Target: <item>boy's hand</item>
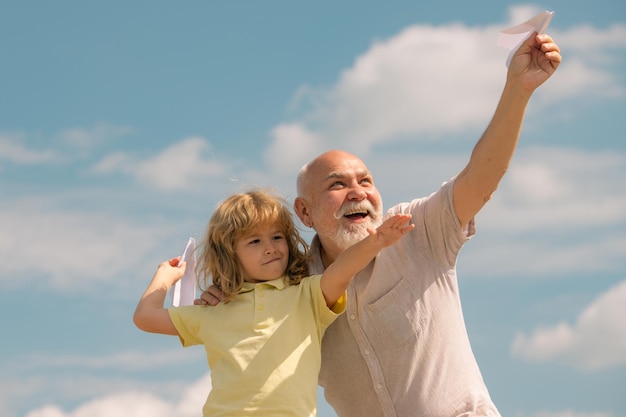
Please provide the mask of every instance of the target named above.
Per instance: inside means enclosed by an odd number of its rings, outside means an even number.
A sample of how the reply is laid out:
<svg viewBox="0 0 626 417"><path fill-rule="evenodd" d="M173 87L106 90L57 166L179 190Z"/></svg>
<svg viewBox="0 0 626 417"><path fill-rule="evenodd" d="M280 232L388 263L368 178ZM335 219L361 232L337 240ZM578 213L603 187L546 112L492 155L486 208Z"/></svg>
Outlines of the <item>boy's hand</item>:
<svg viewBox="0 0 626 417"><path fill-rule="evenodd" d="M154 278L159 280L164 286L170 287L183 277L186 269L186 262L182 262L180 266L178 265L180 262L180 257L177 257L161 263L158 267Z"/></svg>
<svg viewBox="0 0 626 417"><path fill-rule="evenodd" d="M411 218L411 214L395 214L395 215L386 220L376 229L369 229L368 231L371 235L381 247L386 247L391 245L400 239L407 232L414 229L415 226L409 222Z"/></svg>

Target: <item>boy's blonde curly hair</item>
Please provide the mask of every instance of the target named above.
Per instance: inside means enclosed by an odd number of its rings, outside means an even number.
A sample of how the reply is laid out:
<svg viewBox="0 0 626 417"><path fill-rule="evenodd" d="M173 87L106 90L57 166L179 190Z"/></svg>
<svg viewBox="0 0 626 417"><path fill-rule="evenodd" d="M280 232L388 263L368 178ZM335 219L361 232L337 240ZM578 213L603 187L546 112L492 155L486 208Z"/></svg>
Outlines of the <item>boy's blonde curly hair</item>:
<svg viewBox="0 0 626 417"><path fill-rule="evenodd" d="M199 288L204 291L212 284L221 289L227 302L233 300L243 286L244 280L243 270L235 251L236 241L257 228L265 226L275 226L283 233L288 243L289 257L285 278L289 285L298 285L302 278L308 276L308 267L309 255L307 243L302 239L283 198L267 190L256 189L232 195L218 205L209 222L204 239L198 248L197 264L196 271Z"/></svg>

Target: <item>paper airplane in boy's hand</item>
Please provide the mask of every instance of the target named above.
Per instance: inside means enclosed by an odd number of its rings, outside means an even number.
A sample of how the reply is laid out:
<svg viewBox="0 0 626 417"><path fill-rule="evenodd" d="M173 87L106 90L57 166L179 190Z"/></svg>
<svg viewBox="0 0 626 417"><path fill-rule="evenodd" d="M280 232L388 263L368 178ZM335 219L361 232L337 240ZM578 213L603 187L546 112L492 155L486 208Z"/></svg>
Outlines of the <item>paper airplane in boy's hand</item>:
<svg viewBox="0 0 626 417"><path fill-rule="evenodd" d="M544 11L544 12L520 24L501 31L498 38L497 45L503 47L508 48L510 52L507 58L506 65L508 67L512 58L515 53L526 39L535 32L539 34L543 33L547 28L554 14L554 11Z"/></svg>
<svg viewBox="0 0 626 417"><path fill-rule="evenodd" d="M190 237L178 264L187 263L185 273L181 279L174 285L171 291L171 298L172 306L177 307L187 305L192 305L196 295L196 284L195 269L196 263L195 250L195 239Z"/></svg>

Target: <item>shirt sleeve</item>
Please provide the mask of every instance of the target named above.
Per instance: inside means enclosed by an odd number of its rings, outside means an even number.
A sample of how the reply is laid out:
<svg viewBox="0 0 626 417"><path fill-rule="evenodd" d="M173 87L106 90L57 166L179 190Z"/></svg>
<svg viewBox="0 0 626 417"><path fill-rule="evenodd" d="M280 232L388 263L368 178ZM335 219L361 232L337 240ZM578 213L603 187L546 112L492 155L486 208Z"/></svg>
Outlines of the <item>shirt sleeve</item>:
<svg viewBox="0 0 626 417"><path fill-rule="evenodd" d="M340 297L332 308L332 309L328 307L321 289L321 274L319 275L314 275L306 279L307 282L310 286L310 290L312 298L313 306L316 310L316 314L320 330L323 333L330 324L341 314L345 312L346 308L346 295L345 293Z"/></svg>
<svg viewBox="0 0 626 417"><path fill-rule="evenodd" d="M430 253L430 258L447 267L454 267L457 257L462 247L475 233L474 220L470 221L466 228L461 228L454 206L453 196L454 178L444 183L441 188L427 197L413 200L407 203L402 203L389 209L389 213L409 213L413 216L412 221L416 228L409 235L415 245L413 249L417 254L426 252Z"/></svg>
<svg viewBox="0 0 626 417"><path fill-rule="evenodd" d="M179 339L184 347L201 344L203 343L199 336L199 331L201 323L200 316L201 309L206 308L207 306L190 305L192 306L171 307L168 310L170 317L179 334Z"/></svg>

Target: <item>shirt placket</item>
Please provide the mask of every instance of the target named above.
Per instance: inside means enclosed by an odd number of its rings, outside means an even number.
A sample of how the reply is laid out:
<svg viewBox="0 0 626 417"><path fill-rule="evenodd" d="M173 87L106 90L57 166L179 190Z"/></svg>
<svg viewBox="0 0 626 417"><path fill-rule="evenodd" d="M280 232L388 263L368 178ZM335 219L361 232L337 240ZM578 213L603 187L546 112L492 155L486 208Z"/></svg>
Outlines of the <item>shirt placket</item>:
<svg viewBox="0 0 626 417"><path fill-rule="evenodd" d="M255 321L261 321L265 320L268 316L269 310L267 303L266 290L265 285L261 284L255 286L254 290L255 300Z"/></svg>
<svg viewBox="0 0 626 417"><path fill-rule="evenodd" d="M368 368L372 380L374 393L376 393L384 413L385 417L397 417L392 399L387 388L381 366L373 348L366 337L362 329L359 318L359 313L357 308L358 304L356 301L356 291L353 284L348 287L348 300L346 312L348 324Z"/></svg>

